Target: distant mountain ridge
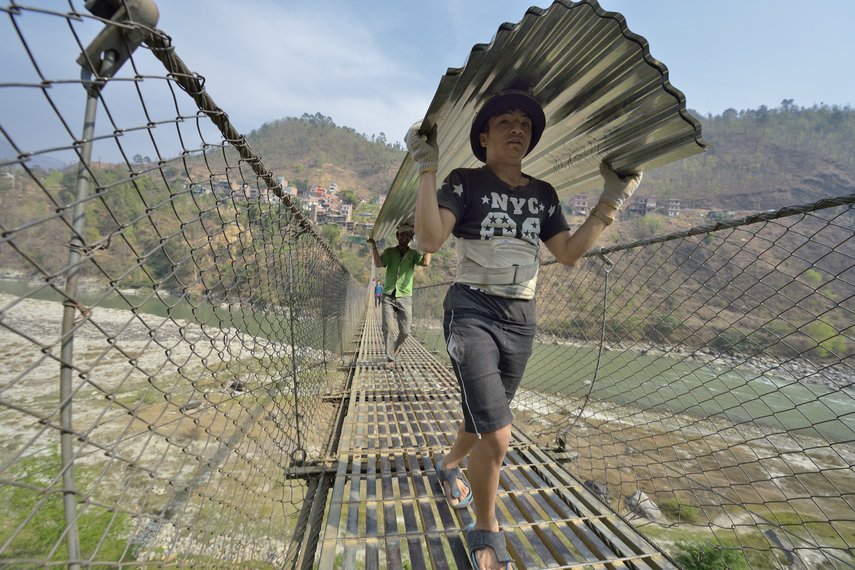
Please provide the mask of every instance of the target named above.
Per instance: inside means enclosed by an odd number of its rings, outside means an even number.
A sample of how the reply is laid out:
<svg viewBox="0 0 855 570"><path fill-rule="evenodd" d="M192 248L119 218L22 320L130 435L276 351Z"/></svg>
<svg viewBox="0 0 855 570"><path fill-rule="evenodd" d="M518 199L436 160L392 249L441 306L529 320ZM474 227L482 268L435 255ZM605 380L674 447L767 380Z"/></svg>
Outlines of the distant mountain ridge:
<svg viewBox="0 0 855 570"><path fill-rule="evenodd" d="M50 157L35 155L28 159L27 164L39 167L45 170L62 170L67 166L64 162ZM15 160L17 159L17 154L12 146L6 140L0 140L0 162Z"/></svg>
<svg viewBox="0 0 855 570"><path fill-rule="evenodd" d="M369 137L350 128L336 125L331 118L317 113L313 115L305 114L301 118L289 117L272 121L250 132L246 137L255 153L261 156L266 167L279 176L283 176L291 183L300 188L310 185L328 186L335 182L340 189L353 191L363 198L386 193L405 155L405 151L399 143L388 144L384 134Z"/></svg>
<svg viewBox="0 0 855 570"><path fill-rule="evenodd" d="M785 99L780 107L743 110L728 109L721 114L700 117L704 139L710 147L703 153L647 172L636 196L655 196L660 203L672 198L680 200L682 208L762 211L855 192L855 111L847 107L829 106L797 107ZM385 195L406 153L399 143L388 144L384 133L370 137L345 126L337 126L331 117L316 113L273 120L251 131L247 138L254 152L261 157L267 169L301 189L315 185L326 187L335 182L342 191L351 190L364 199ZM28 164L48 170L64 169L69 166L56 159L37 155L29 158ZM0 139L0 159L16 159L16 153L8 142ZM200 169L205 168L202 159L194 158Z"/></svg>
<svg viewBox="0 0 855 570"><path fill-rule="evenodd" d="M626 244L642 238L671 233L709 222L706 210L735 211L740 215L855 193L855 149L855 112L849 109L818 107L805 110L783 105L778 109L731 111L701 119L704 137L710 148L702 154L647 172L635 198L655 196L659 204L675 198L686 211L673 218L658 211L653 216L622 215L603 240L604 245ZM374 204L357 205L357 216L376 215L378 198L387 192L406 153L399 144L387 144L384 135L368 137L349 128L337 126L329 117L317 114L268 122L246 136L254 152L263 158L264 168L302 190L335 183L343 196L346 191ZM127 164L92 164L101 185L112 190L91 205L110 207L111 215L91 217L90 239L97 240L115 230L115 220L139 220L162 216L164 225L175 221L173 208L185 219L219 210L186 195L157 214L146 214L149 204L168 203L173 188L181 188L187 180L187 171L194 180L224 183L226 167L217 161L227 160L230 169L240 162L236 152L224 159L226 151L182 157L180 169L173 161L135 178L132 192L115 191L127 181ZM64 205L73 201L77 182L75 165L34 177L13 174L16 167L4 167L0 183L0 201L6 226L42 216L47 220L56 213L55 199ZM54 245L57 233L44 224L19 235L19 246L38 252L45 267L61 268L67 261L67 251ZM355 274L368 275L372 257L363 244L345 246L338 226L322 226L323 239L340 248L342 257ZM169 252L159 246L163 237L149 224L141 224L133 229L142 251L164 251L153 259L155 273L169 277ZM453 253L447 247L437 255L425 280L440 283L453 275ZM29 269L12 247L0 250L0 267L25 273ZM102 253L106 265L121 263L122 248ZM40 203L24 198L49 192L54 198ZM568 215L568 222L575 226L584 222L584 215ZM231 179L254 182L250 169ZM199 200L214 201L214 196L207 195ZM203 237L192 233L189 242ZM371 221L371 217L356 217L361 221Z"/></svg>
<svg viewBox="0 0 855 570"><path fill-rule="evenodd" d="M759 211L815 201L824 198L855 193L855 112L849 108L818 106L797 109L790 100L785 100L779 108L738 111L729 108L722 115L702 117L703 137L710 146L704 153L657 169L646 175L638 194L655 194L658 199L679 198L683 207L700 207Z"/></svg>
<svg viewBox="0 0 855 570"><path fill-rule="evenodd" d="M655 195L658 200L679 199L683 207L695 207L744 210L765 210L855 192L855 112L849 108L818 106L800 109L786 99L779 108L736 111L730 108L721 114L701 117L703 136L710 147L703 153L646 173L638 196ZM406 151L398 144L388 145L383 134L369 138L347 127L337 126L331 118L318 114L272 121L250 132L247 137L254 151L261 155L266 167L289 180L325 186L332 182L365 198L383 194L388 190Z"/></svg>

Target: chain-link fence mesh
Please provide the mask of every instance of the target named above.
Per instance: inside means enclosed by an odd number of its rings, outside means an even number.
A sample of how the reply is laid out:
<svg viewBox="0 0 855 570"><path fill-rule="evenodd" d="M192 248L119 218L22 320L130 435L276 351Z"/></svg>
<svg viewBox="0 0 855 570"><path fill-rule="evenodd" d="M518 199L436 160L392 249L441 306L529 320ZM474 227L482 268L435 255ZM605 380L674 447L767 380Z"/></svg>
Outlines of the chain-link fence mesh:
<svg viewBox="0 0 855 570"><path fill-rule="evenodd" d="M131 24L102 20L84 11L69 13L7 4L0 33L6 67L0 89L3 158L0 162L0 340L0 567L277 567L294 552L289 547L300 509L317 485L293 476L295 469L326 457L339 408L327 397L342 390L347 379L340 369L363 315L370 292L356 283L260 161L205 92L203 79L186 69L163 34ZM82 75L74 60L100 29L144 33L146 40L116 74L103 71L117 54L106 53ZM47 49L68 54L59 69ZM22 129L12 113L34 113ZM134 35L127 33L117 39L122 46Z"/></svg>
<svg viewBox="0 0 855 570"><path fill-rule="evenodd" d="M0 84L1 140L13 157L0 160L0 352L3 364L0 381L0 565L8 567L275 567L296 558L292 530L318 517L317 481L303 482L295 468L324 458L335 435L337 395L347 381L338 367L370 295L357 285L204 90L204 79L185 68L162 33L94 16L71 3L57 11L11 3L4 5L0 39L9 65ZM855 537L853 458L853 199L849 198L611 249L570 269L548 264L540 275L538 343L515 404L518 425L537 437L590 488L660 544L691 541L725 546L754 567L844 568L852 566ZM144 42L116 74L82 78L72 61L104 27L142 32ZM416 291L416 332L427 344L441 346L441 286ZM69 53L69 65L56 67L46 49ZM23 129L9 118L15 113L34 113ZM79 170L50 168L58 163L81 164Z"/></svg>
<svg viewBox="0 0 855 570"><path fill-rule="evenodd" d="M654 540L667 546L679 541L730 548L752 568L847 568L855 564L855 513L853 509L855 446L855 369L855 286L855 196L848 196L608 249L589 256L574 269L553 263L542 268L538 284L538 330L535 349L515 401L517 424L535 436L587 486ZM414 305L417 336L431 346L442 347L441 304L446 286L418 288Z"/></svg>

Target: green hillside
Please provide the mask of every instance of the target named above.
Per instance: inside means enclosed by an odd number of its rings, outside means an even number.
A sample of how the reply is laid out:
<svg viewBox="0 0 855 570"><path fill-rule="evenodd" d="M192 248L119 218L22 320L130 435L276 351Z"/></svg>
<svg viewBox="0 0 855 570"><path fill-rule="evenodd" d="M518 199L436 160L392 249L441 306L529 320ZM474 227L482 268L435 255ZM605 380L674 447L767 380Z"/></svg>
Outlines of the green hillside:
<svg viewBox="0 0 855 570"><path fill-rule="evenodd" d="M334 182L343 190L351 190L362 198L385 193L404 157L404 150L399 143L388 144L383 133L375 137L369 137L345 126L337 126L332 119L317 113L313 115L304 114L301 118L290 117L266 123L246 136L255 153L262 157L266 167L279 176L283 176L294 185L301 189L308 185L318 185L325 187Z"/></svg>
<svg viewBox="0 0 855 570"><path fill-rule="evenodd" d="M729 108L720 115L700 117L708 151L647 173L637 196L655 195L660 201L677 197L685 208L760 211L852 192L855 187L855 112L849 108L819 106L800 108L793 105L791 100L784 100L777 109L762 108L737 111ZM344 126L336 126L332 118L317 114L273 120L250 132L247 137L254 150L261 156L269 169L291 181L323 185L334 182L344 189L351 189L365 199L386 193L405 153L399 143L388 144L384 134L370 138Z"/></svg>
<svg viewBox="0 0 855 570"><path fill-rule="evenodd" d="M784 100L779 108L736 111L730 108L720 115L702 117L703 136L710 148L702 154L646 173L639 195L655 194L657 199L680 198L684 207L726 210L743 210L760 211L855 192L855 111L848 108L817 106L810 108L795 108L790 100Z"/></svg>
<svg viewBox="0 0 855 570"><path fill-rule="evenodd" d="M798 108L786 99L777 109L728 110L720 115L702 118L703 135L710 147L705 153L646 173L637 197L655 196L660 205L672 197L680 200L683 211L676 219L657 213L643 217L624 217L603 236L605 246L704 224L709 209L739 214L772 209L855 192L855 175L852 171L855 145L855 110L822 106ZM379 208L380 197L387 191L405 154L399 143L389 144L384 135L367 137L318 113L273 120L248 133L247 139L268 170L300 189L333 184L355 205L355 220L372 221ZM175 203L176 212L186 219L200 207L205 211L200 219L221 219L223 205L212 196L191 198L185 187L185 171L198 181L215 180L209 173L230 171L217 163L216 151L205 157L193 156L171 161L161 169L149 168L132 183L116 183L126 177L125 167L103 164L94 167L100 185L109 188L102 205L104 214L92 219L86 238L99 249L98 257L105 268L121 265L121 257L129 254L128 248L107 238L119 228L128 224L142 252L154 252L155 272L169 275L169 260L181 244L167 241L161 245L161 236L152 224L140 223L151 204L164 203L171 191L182 195ZM44 171L42 189L24 176L0 178L0 224L8 229L41 217L50 217L55 204L71 204L76 177L74 166L62 171ZM36 261L49 270L60 270L68 256L65 248L55 248L56 235L69 233L66 224L58 220L15 235L16 244L41 254ZM335 226L323 226L320 233L338 250L345 265L362 281L370 274L370 256L366 247ZM435 265L420 282L442 282L451 276L452 253L445 250L435 257ZM0 250L0 262L5 273L30 272L28 264L7 247ZM170 208L153 210L148 217L162 225L176 218ZM45 192L53 196L50 204L22 199ZM205 230L200 225L198 237L185 225L189 240L200 239ZM570 216L571 223L578 224L583 219ZM231 168L240 161L229 156Z"/></svg>

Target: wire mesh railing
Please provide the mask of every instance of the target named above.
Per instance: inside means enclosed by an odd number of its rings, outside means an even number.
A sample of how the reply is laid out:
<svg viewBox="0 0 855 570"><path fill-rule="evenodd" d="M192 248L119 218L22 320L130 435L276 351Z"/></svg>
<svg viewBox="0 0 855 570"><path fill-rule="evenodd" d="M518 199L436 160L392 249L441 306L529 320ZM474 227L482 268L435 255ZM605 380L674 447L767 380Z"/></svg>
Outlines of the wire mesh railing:
<svg viewBox="0 0 855 570"><path fill-rule="evenodd" d="M203 78L189 71L173 50L168 36L139 21L147 1L91 3L93 12L77 11L72 3L28 7L11 2L1 8L0 42L7 62L0 85L0 173L0 353L3 365L0 377L0 567L278 567L295 552L292 534L304 501L310 502L315 486L289 473L327 456L339 405L328 396L342 391L347 378L340 370L365 311L369 290L354 280L207 93ZM100 33L88 48L84 39Z"/></svg>
<svg viewBox="0 0 855 570"><path fill-rule="evenodd" d="M594 252L572 269L553 263L543 267L538 285L538 330L535 349L514 404L517 425L536 436L580 480L649 537L677 556L706 548L718 551L732 568L848 568L855 564L855 511L853 507L855 451L855 318L855 195L798 206ZM416 335L430 346L442 345L441 310L446 286L430 286L415 291Z"/></svg>
<svg viewBox="0 0 855 570"><path fill-rule="evenodd" d="M338 368L370 298L366 288L355 282L204 89L204 80L179 60L167 36L148 25L78 10L73 3L27 7L11 1L1 7L0 41L7 64L0 87L0 175L0 435L0 567L278 567L292 563L304 541L302 531L322 508L312 496L329 481L294 477L301 467L328 456L346 377ZM540 276L538 342L516 402L517 423L642 532L668 550L681 542L712 545L734 555L731 567L851 568L855 541L853 425L853 200L850 196L604 250L572 268L545 265ZM424 342L440 346L442 286L417 290L415 331ZM72 61L102 29L123 32L109 40L121 48L84 57L84 75ZM100 2L133 13L140 2ZM59 66L53 52L69 54Z"/></svg>

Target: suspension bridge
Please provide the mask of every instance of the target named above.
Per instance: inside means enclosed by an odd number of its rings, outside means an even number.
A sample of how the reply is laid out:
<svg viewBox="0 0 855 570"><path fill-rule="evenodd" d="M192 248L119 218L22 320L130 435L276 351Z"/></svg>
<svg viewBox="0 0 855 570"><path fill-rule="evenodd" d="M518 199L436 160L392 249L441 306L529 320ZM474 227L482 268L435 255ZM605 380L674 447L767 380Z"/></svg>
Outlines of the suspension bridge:
<svg viewBox="0 0 855 570"><path fill-rule="evenodd" d="M472 513L448 508L430 465L449 446L459 418L459 398L441 338L443 284L415 288L414 329L395 371L383 368L378 319L368 284L357 282L214 100L142 3L127 1L47 8L5 4L2 42L32 69L27 77L3 77L0 90L6 101L37 104L46 122L38 144L2 120L2 136L14 155L1 159L0 278L0 509L0 566L11 568L468 568L463 531ZM500 484L497 513L517 568L687 568L683 554L713 551L746 568L848 568L855 564L853 338L854 194L841 194L596 250L572 269L546 261L539 278L536 346L514 406L514 434ZM544 18L602 18L615 25L616 41L644 42L589 0L528 13L520 26L502 30L488 53L512 61L515 34L537 28ZM697 152L699 125L683 115L677 96L676 139L659 158L644 155L632 140L612 140L627 151L623 165L653 165ZM449 72L426 118L442 122L465 114L472 102L459 96L474 81L472 68ZM412 195L412 166L405 160L375 229L379 238L407 213ZM47 70L31 26L49 26L70 56L67 68ZM589 152L562 140L556 131L543 136L554 152L568 144L562 165L577 155L584 166L563 180L568 191L586 186ZM52 157L79 165L62 173L39 166ZM149 161L129 160L141 140L151 152ZM102 151L124 157L111 165L94 160Z"/></svg>

